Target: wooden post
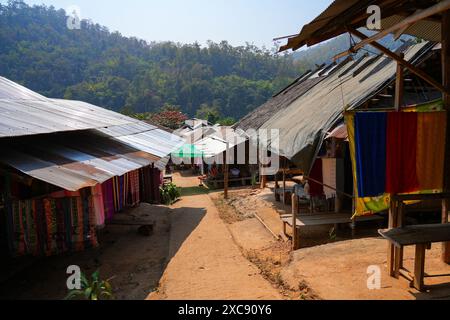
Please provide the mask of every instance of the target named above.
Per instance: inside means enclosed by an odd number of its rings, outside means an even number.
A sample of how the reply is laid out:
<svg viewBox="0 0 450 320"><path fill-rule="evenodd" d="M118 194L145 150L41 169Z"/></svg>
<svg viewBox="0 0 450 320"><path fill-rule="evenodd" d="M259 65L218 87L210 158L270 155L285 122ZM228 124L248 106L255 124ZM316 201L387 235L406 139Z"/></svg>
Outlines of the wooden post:
<svg viewBox="0 0 450 320"><path fill-rule="evenodd" d="M395 102L395 107L396 111L399 111L403 104L404 84L404 67L398 61L397 63L396 83ZM403 60L404 59L404 55L402 52L400 56Z"/></svg>
<svg viewBox="0 0 450 320"><path fill-rule="evenodd" d="M227 199L228 199L228 195L229 179L229 175L228 156L228 143L227 145L227 150L225 151L224 160L225 158L224 165L224 198Z"/></svg>
<svg viewBox="0 0 450 320"><path fill-rule="evenodd" d="M395 252L396 254L395 246L389 242L388 245L388 257L387 259L388 269L390 276L395 277ZM389 216L389 224L388 229L392 229L396 227L397 207L397 202L391 199L390 203Z"/></svg>
<svg viewBox="0 0 450 320"><path fill-rule="evenodd" d="M450 191L450 94L448 94L450 87L450 37L449 33L450 27L450 10L449 10L442 13L442 58L443 80L443 86L447 89L447 93L443 94L444 107L447 112L447 129L446 138L445 157L444 184L445 191ZM450 264L450 243L443 243L443 250L442 259L445 263ZM443 222L448 224L448 201L445 206L446 215L443 211Z"/></svg>
<svg viewBox="0 0 450 320"><path fill-rule="evenodd" d="M400 277L400 271L403 267L404 248L403 247L399 248L398 247L394 247L395 254L394 269L394 274L397 279ZM401 229L404 225L404 203L400 201L398 204L396 211L397 215L396 227Z"/></svg>
<svg viewBox="0 0 450 320"><path fill-rule="evenodd" d="M267 176L263 175L260 176L261 182L260 188L262 189L266 188L267 184Z"/></svg>
<svg viewBox="0 0 450 320"><path fill-rule="evenodd" d="M414 278L414 286L417 290L422 291L423 291L424 284L424 280L425 272L424 274L425 264L425 260L427 244L417 244L416 247L415 257Z"/></svg>
<svg viewBox="0 0 450 320"><path fill-rule="evenodd" d="M297 227L297 214L299 206L298 198L296 194L294 192L292 195L292 219L293 217L292 226L292 243L293 249L294 251L300 249L299 238Z"/></svg>
<svg viewBox="0 0 450 320"><path fill-rule="evenodd" d="M286 189L286 172L284 168L283 171L283 202L285 206L287 204Z"/></svg>

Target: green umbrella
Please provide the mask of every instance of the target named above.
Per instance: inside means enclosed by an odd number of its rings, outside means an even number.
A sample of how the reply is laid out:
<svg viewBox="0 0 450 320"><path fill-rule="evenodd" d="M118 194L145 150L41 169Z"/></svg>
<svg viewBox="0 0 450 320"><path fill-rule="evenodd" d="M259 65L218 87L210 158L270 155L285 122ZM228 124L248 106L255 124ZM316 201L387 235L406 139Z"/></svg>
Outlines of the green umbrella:
<svg viewBox="0 0 450 320"><path fill-rule="evenodd" d="M183 145L177 152L172 153L172 157L181 158L197 158L202 157L204 156L204 152L199 150L194 146L196 145L188 144Z"/></svg>

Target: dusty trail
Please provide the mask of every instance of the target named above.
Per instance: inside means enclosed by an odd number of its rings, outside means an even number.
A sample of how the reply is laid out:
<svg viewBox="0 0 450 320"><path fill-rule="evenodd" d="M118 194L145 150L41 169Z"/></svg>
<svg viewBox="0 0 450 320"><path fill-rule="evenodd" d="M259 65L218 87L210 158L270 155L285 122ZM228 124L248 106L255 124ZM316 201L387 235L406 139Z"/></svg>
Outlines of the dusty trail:
<svg viewBox="0 0 450 320"><path fill-rule="evenodd" d="M163 299L188 299L201 300L222 299L226 300L235 299L239 300L262 299L283 299L278 290L262 277L259 270L244 257L232 237L226 225L220 218L217 209L207 194L195 194L190 196L185 196L173 206L174 211L171 215L172 228L170 242L170 261L161 280L159 291L152 293L148 298L152 300ZM176 175L175 180L176 184L183 187L194 187L199 183L196 178L186 178Z"/></svg>

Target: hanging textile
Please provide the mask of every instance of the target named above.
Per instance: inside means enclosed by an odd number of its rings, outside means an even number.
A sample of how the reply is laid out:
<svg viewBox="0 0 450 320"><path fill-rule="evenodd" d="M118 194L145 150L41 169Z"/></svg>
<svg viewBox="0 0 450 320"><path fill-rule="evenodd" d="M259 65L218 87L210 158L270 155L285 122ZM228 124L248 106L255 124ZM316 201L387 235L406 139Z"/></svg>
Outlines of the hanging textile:
<svg viewBox="0 0 450 320"><path fill-rule="evenodd" d="M336 198L337 194L336 190L343 191L345 187L344 168L344 163L342 159L332 158L322 158L322 166L324 190L325 197L328 199ZM326 186L332 187L330 188Z"/></svg>
<svg viewBox="0 0 450 320"><path fill-rule="evenodd" d="M445 143L437 143L441 141L446 134L446 125L447 121L445 112L430 112L426 113L418 113L418 124L417 128L418 132L417 151L417 176L421 191L422 190L443 190L444 164L443 160L445 155Z"/></svg>
<svg viewBox="0 0 450 320"><path fill-rule="evenodd" d="M336 171L337 167L337 159L335 158L322 158L322 160L323 184L331 187L333 188L331 188L324 186L324 193L327 199L330 199L336 197L337 181L336 177L337 175Z"/></svg>
<svg viewBox="0 0 450 320"><path fill-rule="evenodd" d="M114 201L114 186L113 179L110 179L102 184L102 192L104 204L105 218L107 220L111 220L113 217L115 212Z"/></svg>
<svg viewBox="0 0 450 320"><path fill-rule="evenodd" d="M386 128L387 122L386 113L365 112L356 114L354 119L356 156L356 168L358 176L358 192L361 197L368 197L379 196L384 193L385 186L386 154Z"/></svg>
<svg viewBox="0 0 450 320"><path fill-rule="evenodd" d="M417 191L419 188L416 169L417 149L417 139L418 135L417 126L417 113L409 112L388 112L386 164L386 185L385 189L386 193L395 194Z"/></svg>
<svg viewBox="0 0 450 320"><path fill-rule="evenodd" d="M96 186L91 188L94 210L95 211L96 225L100 227L105 225L105 207L103 193L103 189L101 184L97 184Z"/></svg>
<svg viewBox="0 0 450 320"><path fill-rule="evenodd" d="M406 108L400 112L368 112L346 113L345 118L349 136L350 150L355 184L356 208L356 215L362 215L383 211L389 208L390 203L389 199L391 194L420 193L442 192L443 180L446 127L446 112L441 110L439 102ZM381 127L385 124L385 157L384 162L377 152L382 149L382 145L374 149L378 149L371 152L367 151L374 146L365 145L374 140L384 136ZM374 130L368 130L369 126L374 126L378 120L378 133ZM378 180L384 180L385 184L383 189ZM385 171L380 170L384 163ZM373 187L376 182L377 187Z"/></svg>
<svg viewBox="0 0 450 320"><path fill-rule="evenodd" d="M132 207L137 206L140 202L140 193L139 176L139 172L137 169L136 171L130 172L128 175L128 183L127 202L126 200L127 205Z"/></svg>
<svg viewBox="0 0 450 320"><path fill-rule="evenodd" d="M143 168L139 170L139 174L140 196L142 202L153 203L160 203L160 187L162 183L161 171L156 168L152 168L148 166Z"/></svg>
<svg viewBox="0 0 450 320"><path fill-rule="evenodd" d="M114 209L115 213L117 213L123 211L124 207L125 199L124 200L125 190L125 179L124 175L119 177L114 177L113 180L113 189L114 205Z"/></svg>
<svg viewBox="0 0 450 320"><path fill-rule="evenodd" d="M362 216L371 214L381 212L389 208L390 199L389 195L385 194L378 197L361 197L359 194L357 185L358 181L358 173L356 159L357 159L356 154L354 118L354 114L349 113L345 115L345 121L347 126L349 143L350 151L350 156L352 164L352 169L354 185L355 207L356 215Z"/></svg>
<svg viewBox="0 0 450 320"><path fill-rule="evenodd" d="M322 159L317 159L314 164L310 174L310 178L315 180L319 182L323 182L323 180ZM320 197L324 195L324 192L323 185L319 183L317 183L313 181L308 181L309 187L309 193L311 197Z"/></svg>
<svg viewBox="0 0 450 320"><path fill-rule="evenodd" d="M95 226L95 214L93 209L92 200L88 193L80 197L64 198L46 198L40 199L7 201L6 206L9 247L13 256L22 256L26 255L43 256L50 256L72 251L80 251L85 249L94 247L98 245Z"/></svg>

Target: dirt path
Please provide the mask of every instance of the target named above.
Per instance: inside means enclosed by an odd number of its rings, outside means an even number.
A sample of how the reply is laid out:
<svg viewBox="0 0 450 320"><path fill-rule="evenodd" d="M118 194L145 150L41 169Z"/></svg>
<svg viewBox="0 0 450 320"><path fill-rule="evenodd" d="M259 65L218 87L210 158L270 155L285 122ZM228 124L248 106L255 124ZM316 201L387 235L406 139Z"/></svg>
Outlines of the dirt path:
<svg viewBox="0 0 450 320"><path fill-rule="evenodd" d="M218 211L208 194L194 194L195 187L198 183L197 178L184 178L175 174L175 184L189 189L193 195L185 196L173 206L174 211L171 215L172 226L170 244L170 256L173 256L166 269L161 281L159 290L149 296L149 300L166 299L188 299L201 300L222 299L226 300L235 299L239 300L260 299L282 299L280 292L261 276L259 269L249 262L241 253L225 223L220 219Z"/></svg>

